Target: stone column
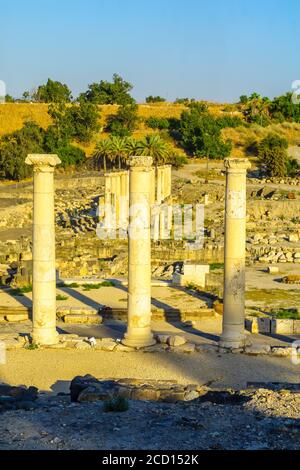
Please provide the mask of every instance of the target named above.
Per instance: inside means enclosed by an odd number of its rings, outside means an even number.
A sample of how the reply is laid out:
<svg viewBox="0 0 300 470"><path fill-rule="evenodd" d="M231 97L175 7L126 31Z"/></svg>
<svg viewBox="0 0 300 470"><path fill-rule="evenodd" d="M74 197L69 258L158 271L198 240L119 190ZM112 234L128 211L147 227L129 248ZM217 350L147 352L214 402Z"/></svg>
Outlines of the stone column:
<svg viewBox="0 0 300 470"><path fill-rule="evenodd" d="M128 323L127 332L123 341L125 345L133 347L144 347L156 344L151 331L151 249L150 226L150 205L152 158L148 156L131 156L128 162L130 168L129 179L129 201L130 215L129 220L128 243L129 250L128 257Z"/></svg>
<svg viewBox="0 0 300 470"><path fill-rule="evenodd" d="M105 227L106 229L110 229L112 225L112 207L111 182L111 176L108 172L105 175L105 196L104 194L105 202Z"/></svg>
<svg viewBox="0 0 300 470"><path fill-rule="evenodd" d="M161 173L161 169L162 168L158 167L156 169L156 201L159 205L162 201L162 196Z"/></svg>
<svg viewBox="0 0 300 470"><path fill-rule="evenodd" d="M226 177L225 225L224 269L223 322L223 328L219 346L227 348L238 348L244 346L245 341L244 328L245 292L245 251L246 229L246 170L251 167L248 159L225 159Z"/></svg>
<svg viewBox="0 0 300 470"><path fill-rule="evenodd" d="M43 345L49 345L57 343L59 338L56 329L56 280L55 257L54 193L54 167L61 162L57 155L46 155L32 154L27 156L25 163L33 166L34 177L33 178L34 194L33 201L33 325L32 338L33 342Z"/></svg>

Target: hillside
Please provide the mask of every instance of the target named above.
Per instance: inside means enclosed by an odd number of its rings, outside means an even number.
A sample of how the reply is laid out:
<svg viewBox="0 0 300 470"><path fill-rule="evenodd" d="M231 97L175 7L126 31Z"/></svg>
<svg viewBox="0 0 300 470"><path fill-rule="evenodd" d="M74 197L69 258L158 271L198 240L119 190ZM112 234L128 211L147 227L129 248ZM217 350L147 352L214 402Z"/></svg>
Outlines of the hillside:
<svg viewBox="0 0 300 470"><path fill-rule="evenodd" d="M226 128L222 130L224 140L230 139L233 143L233 147L232 156L237 157L245 156L245 148L252 142L263 138L270 132L275 132L288 140L290 146L300 145L300 124L296 123L285 122L278 124L272 124L266 127L262 127L256 124L247 127L243 126L235 128ZM46 128L51 123L51 119L47 112L48 108L48 104L36 103L5 103L0 106L0 137L21 128L25 121L32 120L38 123L41 127ZM151 116L163 118L179 118L182 111L187 108L184 105L171 103L157 103L153 104L140 104L138 113L141 118L148 118ZM209 110L212 114L220 116L221 115L240 116L239 112L234 105L210 103ZM103 105L98 107L100 108L100 123L103 128L109 115L117 114L118 105ZM157 133L158 131L147 127L142 121L138 129L132 136L139 139L148 134ZM97 134L92 142L87 146L80 145L85 151L87 155L91 155L96 143L99 139L107 137L107 133L102 131ZM176 148L175 142L169 137L169 143Z"/></svg>

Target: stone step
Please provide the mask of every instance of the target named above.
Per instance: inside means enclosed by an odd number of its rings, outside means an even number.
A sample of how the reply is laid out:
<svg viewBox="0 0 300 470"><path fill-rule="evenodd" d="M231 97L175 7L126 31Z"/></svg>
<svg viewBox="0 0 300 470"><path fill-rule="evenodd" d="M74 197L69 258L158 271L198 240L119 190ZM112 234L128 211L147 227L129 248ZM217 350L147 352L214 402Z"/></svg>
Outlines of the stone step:
<svg viewBox="0 0 300 470"><path fill-rule="evenodd" d="M212 318L216 315L213 309L206 308L202 308L195 310L182 309L170 308L165 309L152 309L152 320L157 321L162 320L177 321L198 320L202 318ZM99 310L104 320L111 319L116 320L127 321L128 311L127 313L127 308L112 308L106 307Z"/></svg>

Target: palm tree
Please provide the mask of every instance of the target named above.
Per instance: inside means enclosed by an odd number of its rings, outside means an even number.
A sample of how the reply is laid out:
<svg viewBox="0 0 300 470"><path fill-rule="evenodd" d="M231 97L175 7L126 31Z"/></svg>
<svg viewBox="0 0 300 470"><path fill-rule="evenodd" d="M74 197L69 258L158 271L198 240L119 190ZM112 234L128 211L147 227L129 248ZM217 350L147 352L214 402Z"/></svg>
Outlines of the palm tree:
<svg viewBox="0 0 300 470"><path fill-rule="evenodd" d="M126 140L126 151L127 149L126 156L128 157L132 155L137 155L140 150L140 142L137 140L131 137L127 137Z"/></svg>
<svg viewBox="0 0 300 470"><path fill-rule="evenodd" d="M138 145L138 154L143 155L151 156L153 158L154 164L158 164L165 163L168 156L169 156L170 150L167 143L158 135L147 135L144 140L140 141Z"/></svg>
<svg viewBox="0 0 300 470"><path fill-rule="evenodd" d="M112 157L112 148L111 139L103 139L98 142L98 143L95 150L94 155L93 155L96 160L98 168L100 168L100 162L102 158L103 160L103 167L105 173L107 169L107 167L106 162L108 157L110 160Z"/></svg>
<svg viewBox="0 0 300 470"><path fill-rule="evenodd" d="M118 164L120 170L121 168L122 159L123 161L127 155L127 145L126 138L117 136L111 136L110 140L111 144L111 154L113 158L114 159L118 158Z"/></svg>

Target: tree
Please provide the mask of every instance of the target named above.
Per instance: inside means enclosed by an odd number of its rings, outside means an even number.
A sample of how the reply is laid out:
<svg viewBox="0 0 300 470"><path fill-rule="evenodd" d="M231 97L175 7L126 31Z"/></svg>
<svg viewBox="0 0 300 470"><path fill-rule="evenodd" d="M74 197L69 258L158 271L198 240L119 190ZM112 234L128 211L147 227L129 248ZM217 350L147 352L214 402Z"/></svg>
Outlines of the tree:
<svg viewBox="0 0 300 470"><path fill-rule="evenodd" d="M58 81L54 81L49 78L46 84L39 86L37 90L33 94L32 98L37 102L52 103L63 103L70 102L72 98L71 91L66 84L62 84L62 83Z"/></svg>
<svg viewBox="0 0 300 470"><path fill-rule="evenodd" d="M151 103L164 102L166 101L165 98L159 96L155 96L149 95L151 96L146 97L146 103Z"/></svg>
<svg viewBox="0 0 300 470"><path fill-rule="evenodd" d="M5 97L5 102L8 103L13 103L15 101L13 97L10 95L6 94Z"/></svg>
<svg viewBox="0 0 300 470"><path fill-rule="evenodd" d="M276 97L272 102L270 106L270 111L273 118L282 121L291 121L300 122L300 104L294 104L292 100L292 93L290 92L282 96Z"/></svg>
<svg viewBox="0 0 300 470"><path fill-rule="evenodd" d="M6 135L1 138L0 145L0 175L6 179L17 180L23 179L31 175L31 168L25 164L25 160L28 154L33 153L44 153L44 141L45 131L35 123L30 121L25 123L22 129Z"/></svg>
<svg viewBox="0 0 300 470"><path fill-rule="evenodd" d="M109 138L107 139L103 139L101 140L97 143L93 157L94 160L98 169L100 169L101 165L102 160L103 162L103 168L105 173L107 170L107 161L108 157L110 160L111 156L111 139Z"/></svg>
<svg viewBox="0 0 300 470"><path fill-rule="evenodd" d="M138 105L134 103L130 104L125 104L120 106L118 110L116 115L109 116L107 124L107 130L113 134L122 137L130 136L136 129L140 120L138 116Z"/></svg>
<svg viewBox="0 0 300 470"><path fill-rule="evenodd" d="M250 95L250 97L242 103L242 111L245 118L247 122L252 123L256 123L264 127L270 124L270 108L271 102L268 97L263 97L255 92Z"/></svg>
<svg viewBox="0 0 300 470"><path fill-rule="evenodd" d="M158 135L147 135L143 140L138 142L137 151L139 155L151 156L153 159L155 165L165 163L169 155L170 151L167 143Z"/></svg>
<svg viewBox="0 0 300 470"><path fill-rule="evenodd" d="M106 81L100 81L100 83L93 83L88 86L88 90L84 93L80 94L79 101L88 101L97 104L115 104L122 105L134 103L135 101L129 94L133 87L129 82L125 81L122 77L117 74L113 74L113 83Z"/></svg>
<svg viewBox="0 0 300 470"><path fill-rule="evenodd" d="M112 135L110 141L111 139L111 156L114 161L118 158L118 166L120 170L122 165L122 160L124 161L125 158L128 154L127 139L123 137L116 136Z"/></svg>
<svg viewBox="0 0 300 470"><path fill-rule="evenodd" d="M52 133L52 137L65 142L73 139L83 143L87 143L91 140L93 136L100 128L98 121L99 117L99 111L97 106L91 103L85 102L80 102L79 104L75 104L71 106L67 106L61 103L51 105L48 110L49 115L53 118L53 129L49 128L48 131Z"/></svg>
<svg viewBox="0 0 300 470"><path fill-rule="evenodd" d="M285 176L287 173L288 157L287 152L288 144L287 140L275 134L268 134L260 143L258 147L258 154L260 162L261 167L264 168L268 176Z"/></svg>
<svg viewBox="0 0 300 470"><path fill-rule="evenodd" d="M22 95L23 100L27 101L30 97L30 92L28 91L24 91Z"/></svg>
<svg viewBox="0 0 300 470"><path fill-rule="evenodd" d="M181 115L179 130L179 141L184 148L194 156L205 157L215 159L221 159L228 156L231 150L231 142L223 142L221 138L221 127L218 122L207 110L206 106L202 103L194 103L188 107L190 107L189 111L183 111Z"/></svg>

